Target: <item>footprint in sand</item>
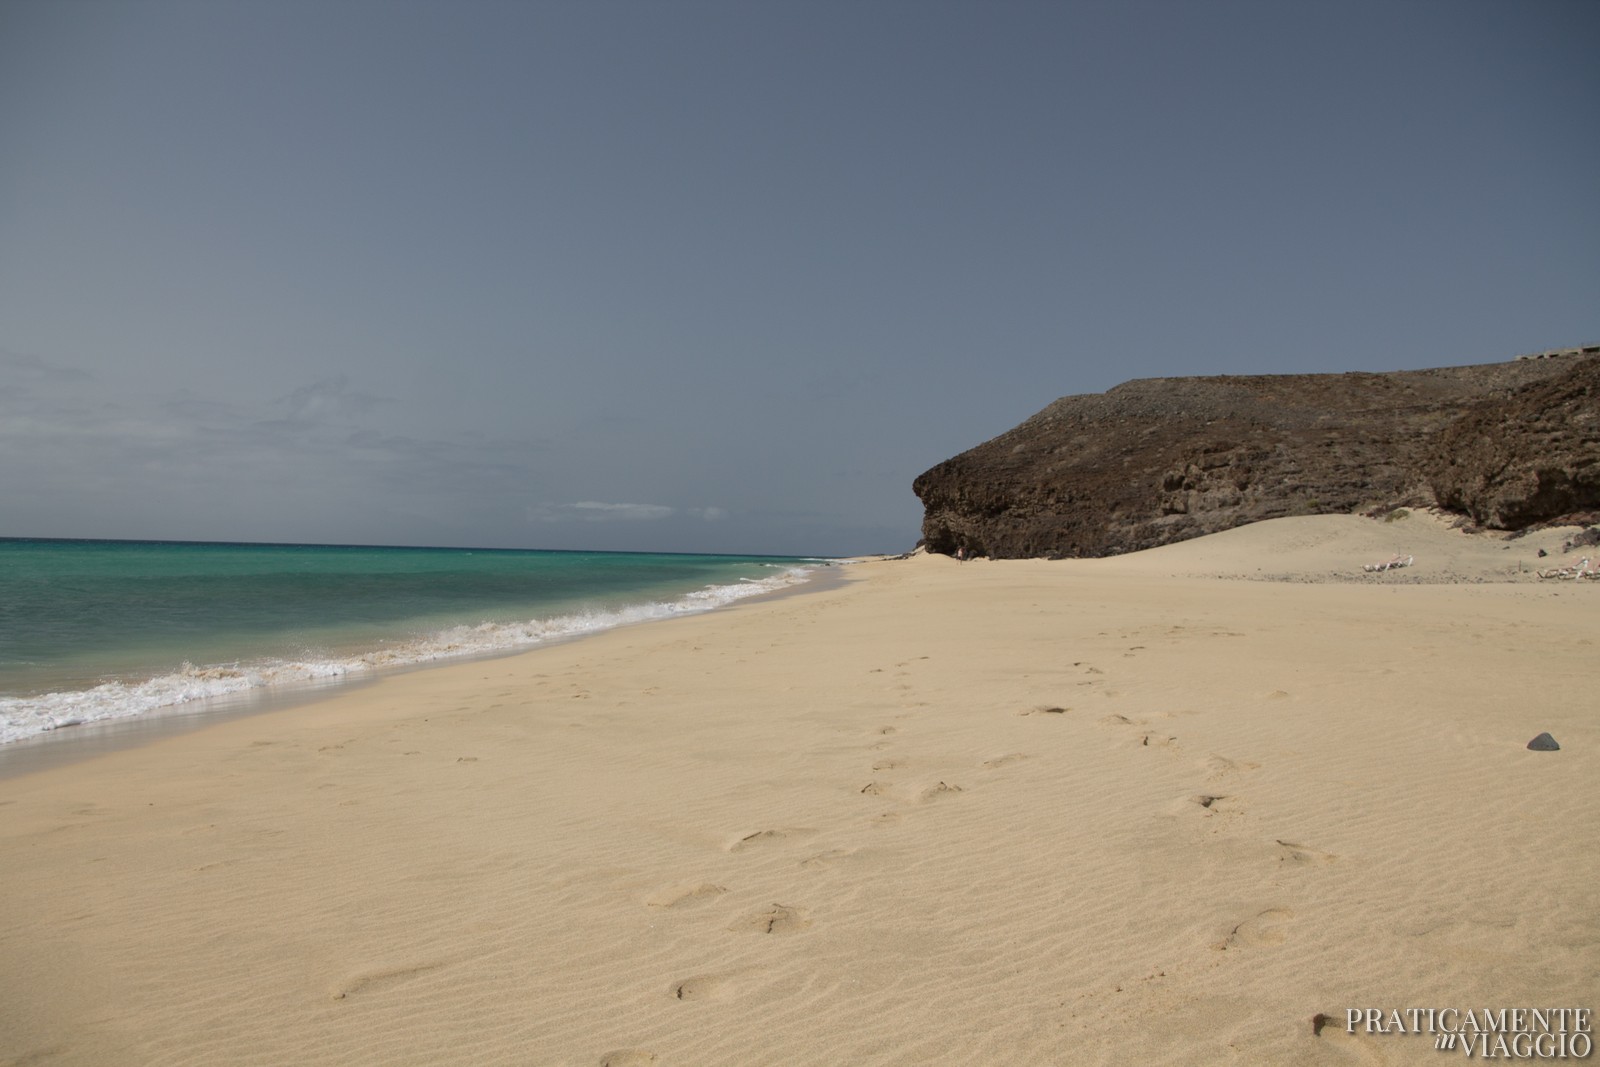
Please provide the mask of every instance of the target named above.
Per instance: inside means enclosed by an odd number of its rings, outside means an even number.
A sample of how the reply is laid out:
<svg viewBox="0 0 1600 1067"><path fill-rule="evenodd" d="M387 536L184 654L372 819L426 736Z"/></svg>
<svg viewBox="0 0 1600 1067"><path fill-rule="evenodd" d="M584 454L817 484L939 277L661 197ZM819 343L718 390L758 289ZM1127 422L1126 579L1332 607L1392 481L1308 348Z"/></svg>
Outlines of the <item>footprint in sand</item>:
<svg viewBox="0 0 1600 1067"><path fill-rule="evenodd" d="M733 994L734 988L731 982L721 977L709 975L702 975L688 978L675 983L669 988L669 992L675 999L683 1001L705 1001L726 999Z"/></svg>
<svg viewBox="0 0 1600 1067"><path fill-rule="evenodd" d="M886 758L875 761L872 766L872 770L876 771L897 769L903 766L904 760Z"/></svg>
<svg viewBox="0 0 1600 1067"><path fill-rule="evenodd" d="M1065 715L1072 708L1046 704L1040 704L1016 712L1020 716L1058 716Z"/></svg>
<svg viewBox="0 0 1600 1067"><path fill-rule="evenodd" d="M1010 753L982 761L980 767L991 770L1006 766L1030 758L1026 753Z"/></svg>
<svg viewBox="0 0 1600 1067"><path fill-rule="evenodd" d="M355 993L375 992L445 966L448 961L439 960L404 964L355 972L330 989L330 999L343 999Z"/></svg>
<svg viewBox="0 0 1600 1067"><path fill-rule="evenodd" d="M1372 1038L1359 1032L1349 1034L1345 1028L1345 1014L1341 1011L1332 1015L1318 1012L1311 1017L1309 1028L1314 1039L1328 1042L1348 1055L1353 1054L1360 1062L1378 1065L1387 1064L1391 1062L1385 1054L1374 1047Z"/></svg>
<svg viewBox="0 0 1600 1067"><path fill-rule="evenodd" d="M923 790L918 798L923 802L929 802L963 792L962 787L941 781L935 785Z"/></svg>
<svg viewBox="0 0 1600 1067"><path fill-rule="evenodd" d="M1209 780L1217 780L1244 771L1258 769L1260 764L1253 762L1238 761L1216 754L1211 754L1204 760L1199 762L1198 766L1207 771Z"/></svg>
<svg viewBox="0 0 1600 1067"><path fill-rule="evenodd" d="M818 869L830 867L854 854L856 850L850 849L833 849L809 857L798 864L803 868L810 869Z"/></svg>
<svg viewBox="0 0 1600 1067"><path fill-rule="evenodd" d="M1279 847L1279 862L1285 864L1312 866L1321 866L1331 864L1339 858L1334 854L1315 849L1307 846L1283 840L1277 838L1276 843Z"/></svg>
<svg viewBox="0 0 1600 1067"><path fill-rule="evenodd" d="M1168 814L1182 818L1191 818L1197 815L1206 818L1210 818L1220 814L1225 816L1242 814L1243 804L1236 798L1228 795L1206 792L1191 795L1172 801L1167 807Z"/></svg>
<svg viewBox="0 0 1600 1067"><path fill-rule="evenodd" d="M1227 936L1215 946L1219 950L1268 946L1284 943L1287 936L1284 925L1295 916L1289 909L1270 908L1234 926Z"/></svg>
<svg viewBox="0 0 1600 1067"><path fill-rule="evenodd" d="M1172 735L1148 730L1148 724L1136 722L1121 714L1114 713L1103 717L1099 720L1100 725L1114 728L1126 726L1137 728L1145 732L1139 733L1138 742L1140 747L1152 747L1177 749L1177 738Z"/></svg>
<svg viewBox="0 0 1600 1067"><path fill-rule="evenodd" d="M636 1048L615 1050L603 1054L599 1060L599 1067L649 1067L659 1062L659 1057L651 1051Z"/></svg>
<svg viewBox="0 0 1600 1067"><path fill-rule="evenodd" d="M704 883L694 886L677 886L658 892L645 900L647 907L662 909L678 909L699 906L715 900L727 892L725 887L709 883Z"/></svg>
<svg viewBox="0 0 1600 1067"><path fill-rule="evenodd" d="M759 831L744 836L726 847L728 852L741 852L753 848L779 843L789 839L809 837L818 831L810 828L778 828Z"/></svg>
<svg viewBox="0 0 1600 1067"><path fill-rule="evenodd" d="M803 909L775 903L753 914L746 916L728 928L732 931L754 931L765 934L787 934L797 932L811 926L811 921Z"/></svg>
<svg viewBox="0 0 1600 1067"><path fill-rule="evenodd" d="M875 780L868 783L859 790L861 794L869 796L881 796L890 794L890 785Z"/></svg>

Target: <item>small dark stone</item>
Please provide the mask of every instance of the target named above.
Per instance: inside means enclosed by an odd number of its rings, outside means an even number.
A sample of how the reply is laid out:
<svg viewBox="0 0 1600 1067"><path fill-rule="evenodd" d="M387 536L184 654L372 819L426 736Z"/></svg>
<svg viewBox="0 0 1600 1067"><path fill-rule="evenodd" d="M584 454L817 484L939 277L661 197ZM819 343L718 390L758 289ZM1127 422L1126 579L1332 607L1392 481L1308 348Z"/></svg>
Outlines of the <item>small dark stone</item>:
<svg viewBox="0 0 1600 1067"><path fill-rule="evenodd" d="M1547 551L1542 548L1538 550L1537 555L1538 557L1543 558L1548 555Z"/></svg>
<svg viewBox="0 0 1600 1067"><path fill-rule="evenodd" d="M1558 751L1560 747L1549 732L1542 732L1528 743L1527 749L1538 751Z"/></svg>

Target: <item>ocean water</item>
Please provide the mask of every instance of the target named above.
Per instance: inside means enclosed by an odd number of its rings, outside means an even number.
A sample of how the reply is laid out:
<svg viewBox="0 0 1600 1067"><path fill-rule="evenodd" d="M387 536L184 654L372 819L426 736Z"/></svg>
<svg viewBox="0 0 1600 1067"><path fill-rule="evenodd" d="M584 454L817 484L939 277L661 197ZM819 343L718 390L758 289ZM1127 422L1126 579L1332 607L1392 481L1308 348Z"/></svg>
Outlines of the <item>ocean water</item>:
<svg viewBox="0 0 1600 1067"><path fill-rule="evenodd" d="M769 557L336 546L0 539L0 744L72 725L146 715L199 701L351 678L382 669L527 648L616 626L705 610L804 581L823 560Z"/></svg>

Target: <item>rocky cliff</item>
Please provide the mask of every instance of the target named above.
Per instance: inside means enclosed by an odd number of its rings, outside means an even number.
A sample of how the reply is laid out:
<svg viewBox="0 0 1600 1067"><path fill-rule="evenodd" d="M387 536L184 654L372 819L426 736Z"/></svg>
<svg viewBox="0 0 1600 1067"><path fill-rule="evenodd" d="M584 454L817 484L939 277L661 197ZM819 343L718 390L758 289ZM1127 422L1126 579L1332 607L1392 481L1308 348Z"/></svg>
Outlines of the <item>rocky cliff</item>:
<svg viewBox="0 0 1600 1067"><path fill-rule="evenodd" d="M925 507L923 539L929 551L1007 557L1096 557L1138 550L1289 514L1380 512L1402 505L1445 507L1490 527L1511 529L1600 509L1600 356L1579 355L1417 371L1323 375L1229 376L1135 380L1099 394L1061 398L1016 428L923 472L912 485Z"/></svg>

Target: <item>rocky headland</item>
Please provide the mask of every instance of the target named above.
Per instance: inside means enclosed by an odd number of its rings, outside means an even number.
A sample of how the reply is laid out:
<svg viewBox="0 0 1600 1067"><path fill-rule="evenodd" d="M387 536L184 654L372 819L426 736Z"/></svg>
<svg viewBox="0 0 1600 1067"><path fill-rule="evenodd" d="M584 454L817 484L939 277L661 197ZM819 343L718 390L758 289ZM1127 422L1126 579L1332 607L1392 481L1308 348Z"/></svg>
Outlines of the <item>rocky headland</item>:
<svg viewBox="0 0 1600 1067"><path fill-rule="evenodd" d="M1141 550L1272 518L1296 515L1354 513L1380 514L1402 506L1440 507L1480 526L1511 531L1557 521L1593 521L1600 506L1600 354L1588 349L1503 363L1383 373L1189 377L1134 380L1102 393L1059 398L1022 424L920 474L912 486L924 506L923 543L930 552L1009 558L1099 557Z"/></svg>

